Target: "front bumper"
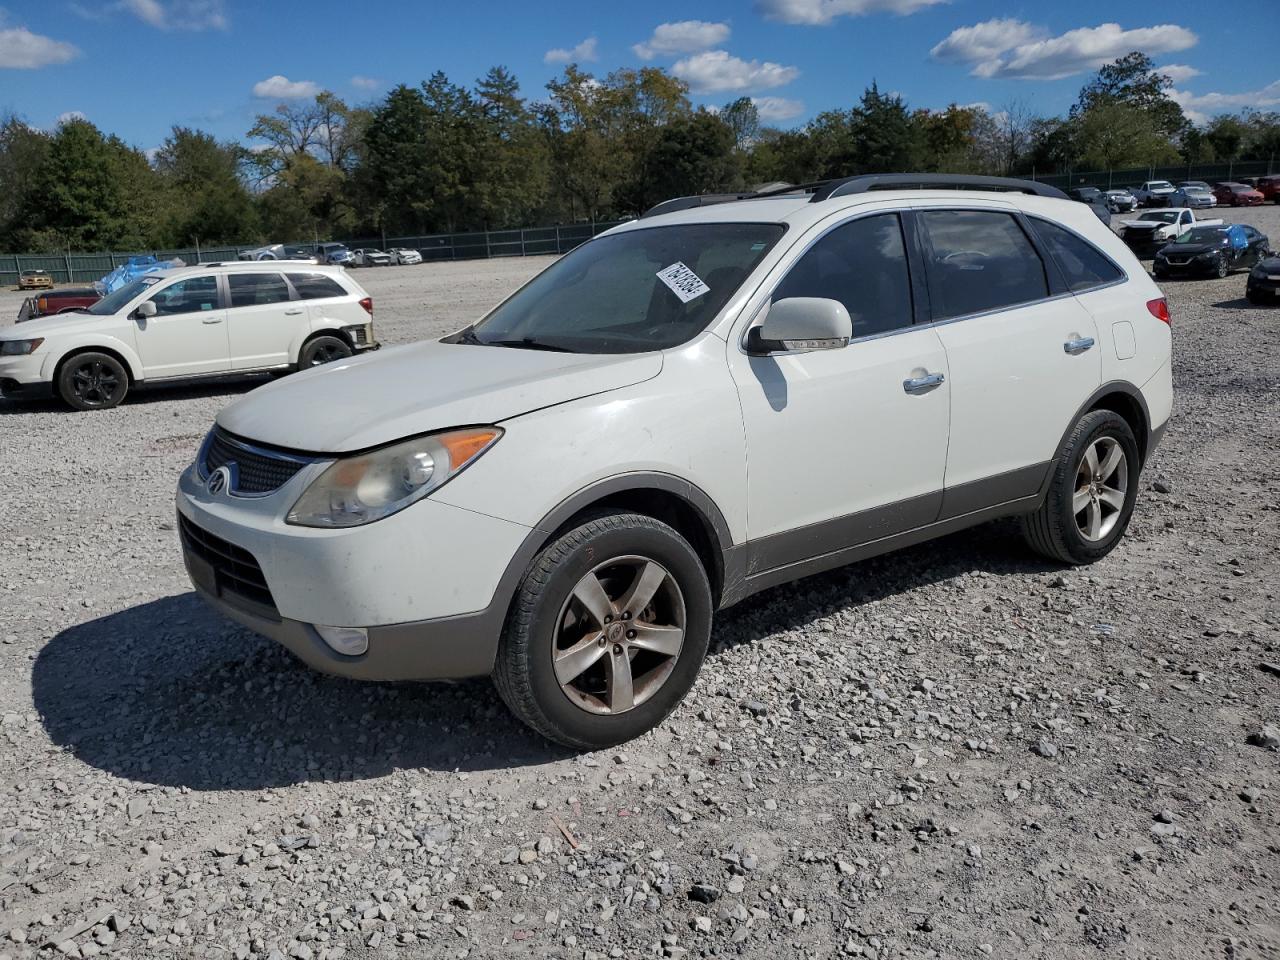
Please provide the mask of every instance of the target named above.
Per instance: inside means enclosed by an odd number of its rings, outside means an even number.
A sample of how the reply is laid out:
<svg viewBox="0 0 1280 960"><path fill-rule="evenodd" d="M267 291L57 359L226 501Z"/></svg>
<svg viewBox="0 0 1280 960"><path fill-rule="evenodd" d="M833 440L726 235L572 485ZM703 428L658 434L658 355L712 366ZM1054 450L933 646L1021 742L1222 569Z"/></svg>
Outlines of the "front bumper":
<svg viewBox="0 0 1280 960"><path fill-rule="evenodd" d="M1157 239L1151 236L1126 233L1121 234L1121 238L1136 256L1146 259L1152 258L1159 249L1170 241L1166 238Z"/></svg>
<svg viewBox="0 0 1280 960"><path fill-rule="evenodd" d="M1262 299L1274 299L1276 303L1280 305L1280 274L1274 280L1265 275L1260 278L1251 273L1247 281L1246 290L1247 294Z"/></svg>
<svg viewBox="0 0 1280 960"><path fill-rule="evenodd" d="M1185 263L1172 263L1166 260L1156 260L1153 265L1153 270L1169 276L1206 276L1216 274L1216 261L1213 257L1206 258L1196 257Z"/></svg>
<svg viewBox="0 0 1280 960"><path fill-rule="evenodd" d="M34 354L0 357L0 393L7 398L37 398L52 396L52 383L43 378L41 372L44 355L38 348Z"/></svg>
<svg viewBox="0 0 1280 960"><path fill-rule="evenodd" d="M426 498L393 516L361 527L334 530L289 526L282 517L305 488L329 463L308 465L277 491L264 497L240 498L210 493L191 466L180 478L176 500L185 565L195 588L213 605L239 623L286 646L307 664L325 672L368 680L444 679L488 674L492 667L509 597L499 589L509 565L529 534L529 528ZM369 649L357 658L338 654L322 641L312 624L368 628Z"/></svg>

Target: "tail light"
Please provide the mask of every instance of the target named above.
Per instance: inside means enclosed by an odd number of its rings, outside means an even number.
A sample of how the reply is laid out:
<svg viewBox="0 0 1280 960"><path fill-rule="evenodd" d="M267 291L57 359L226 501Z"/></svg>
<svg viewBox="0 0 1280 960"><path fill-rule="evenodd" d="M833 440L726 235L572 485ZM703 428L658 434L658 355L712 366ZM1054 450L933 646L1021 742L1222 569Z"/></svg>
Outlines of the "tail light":
<svg viewBox="0 0 1280 960"><path fill-rule="evenodd" d="M373 301L371 297L365 297L359 301L360 306L372 317L373 313Z"/></svg>
<svg viewBox="0 0 1280 960"><path fill-rule="evenodd" d="M1151 315L1157 319L1171 326L1171 317L1166 298L1157 298L1147 302L1146 306Z"/></svg>

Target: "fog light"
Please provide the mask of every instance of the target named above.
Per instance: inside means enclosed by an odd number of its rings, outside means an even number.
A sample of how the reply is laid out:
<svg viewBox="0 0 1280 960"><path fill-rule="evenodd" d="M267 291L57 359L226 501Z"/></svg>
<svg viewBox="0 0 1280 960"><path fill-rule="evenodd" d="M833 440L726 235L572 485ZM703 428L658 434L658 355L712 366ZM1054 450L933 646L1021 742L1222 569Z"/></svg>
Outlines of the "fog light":
<svg viewBox="0 0 1280 960"><path fill-rule="evenodd" d="M368 649L368 633L366 628L354 627L339 627L320 625L316 624L314 628L329 647L339 654L350 656L356 656L364 654Z"/></svg>

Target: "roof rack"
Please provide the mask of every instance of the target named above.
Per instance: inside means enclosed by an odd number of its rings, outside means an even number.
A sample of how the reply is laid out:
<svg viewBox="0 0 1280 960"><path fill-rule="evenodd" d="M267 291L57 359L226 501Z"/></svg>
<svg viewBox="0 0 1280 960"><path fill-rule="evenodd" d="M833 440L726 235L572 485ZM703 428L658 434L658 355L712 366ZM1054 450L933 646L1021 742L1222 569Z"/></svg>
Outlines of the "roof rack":
<svg viewBox="0 0 1280 960"><path fill-rule="evenodd" d="M875 190L896 189L948 189L1017 192L1058 199L1069 199L1063 191L1050 185L1023 179L961 174L908 173L904 174L881 174L863 175L827 181L816 186L810 202L818 202L834 197L859 194Z"/></svg>
<svg viewBox="0 0 1280 960"><path fill-rule="evenodd" d="M962 174L906 173L902 174L872 174L808 182L794 185L781 184L760 191L743 193L695 195L675 198L660 203L643 212L641 219L706 205L746 200L810 194L809 202L819 202L835 197L853 195L878 190L941 189L1016 192L1057 199L1070 199L1063 191L1050 185L1024 179Z"/></svg>

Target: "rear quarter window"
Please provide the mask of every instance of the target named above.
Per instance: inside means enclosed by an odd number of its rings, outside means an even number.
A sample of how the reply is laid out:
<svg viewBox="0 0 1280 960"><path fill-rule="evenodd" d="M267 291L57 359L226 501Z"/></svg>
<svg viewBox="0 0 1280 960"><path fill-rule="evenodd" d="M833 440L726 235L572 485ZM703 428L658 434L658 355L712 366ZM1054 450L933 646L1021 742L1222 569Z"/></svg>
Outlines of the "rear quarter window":
<svg viewBox="0 0 1280 960"><path fill-rule="evenodd" d="M347 291L332 278L324 274L302 273L291 273L286 275L297 292L300 298L306 300L339 297L347 295Z"/></svg>
<svg viewBox="0 0 1280 960"><path fill-rule="evenodd" d="M1071 292L1079 292L1123 280L1124 274L1108 257L1080 236L1054 223L1033 217L1029 218L1033 228L1062 273Z"/></svg>

